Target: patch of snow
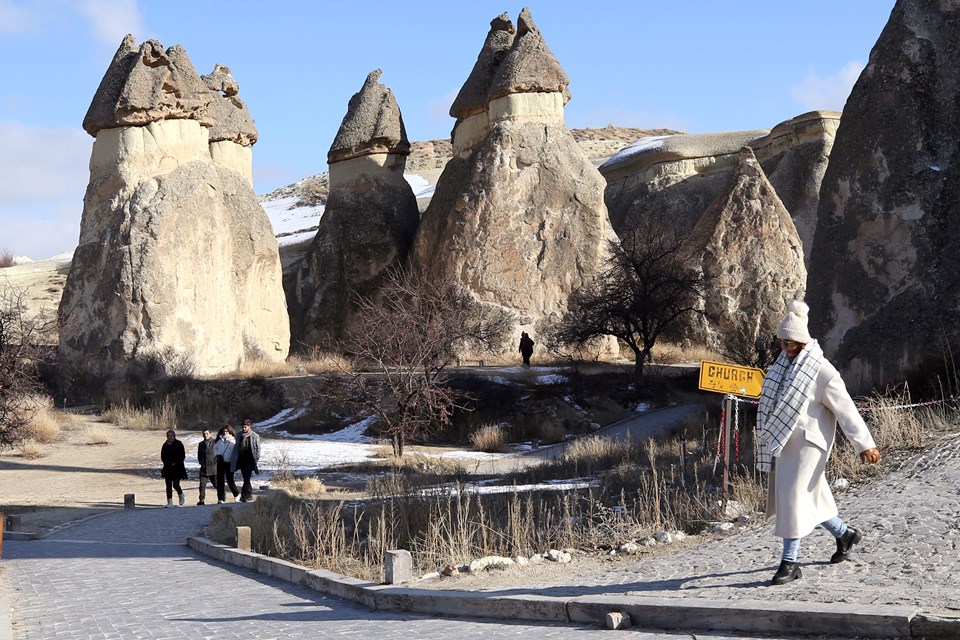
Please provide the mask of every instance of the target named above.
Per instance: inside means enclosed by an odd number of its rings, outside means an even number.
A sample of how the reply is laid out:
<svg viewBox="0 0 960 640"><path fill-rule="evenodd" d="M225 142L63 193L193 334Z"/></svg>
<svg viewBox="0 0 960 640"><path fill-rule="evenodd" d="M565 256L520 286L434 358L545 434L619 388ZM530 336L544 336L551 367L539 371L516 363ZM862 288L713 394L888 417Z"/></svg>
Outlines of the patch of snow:
<svg viewBox="0 0 960 640"><path fill-rule="evenodd" d="M435 191L435 186L428 181L428 180L417 174L405 173L404 178L410 185L416 197L419 198L428 197L433 195Z"/></svg>
<svg viewBox="0 0 960 640"><path fill-rule="evenodd" d="M294 196L261 201L261 205L268 217L274 232L281 244L290 244L295 241L292 236L300 236L308 234L311 238L315 233L325 209L324 205L304 206L297 206L301 199Z"/></svg>
<svg viewBox="0 0 960 640"><path fill-rule="evenodd" d="M547 385L558 384L562 384L567 382L568 378L565 376L557 374L552 374L548 375L542 376L537 377L534 381L535 384Z"/></svg>
<svg viewBox="0 0 960 640"><path fill-rule="evenodd" d="M646 402L639 402L634 409L635 412L640 413L649 411L651 407L650 403Z"/></svg>
<svg viewBox="0 0 960 640"><path fill-rule="evenodd" d="M630 144L611 157L601 165L601 168L608 167L608 168L631 159L635 156L645 152L657 150L663 146L663 141L670 136L652 136L642 138Z"/></svg>

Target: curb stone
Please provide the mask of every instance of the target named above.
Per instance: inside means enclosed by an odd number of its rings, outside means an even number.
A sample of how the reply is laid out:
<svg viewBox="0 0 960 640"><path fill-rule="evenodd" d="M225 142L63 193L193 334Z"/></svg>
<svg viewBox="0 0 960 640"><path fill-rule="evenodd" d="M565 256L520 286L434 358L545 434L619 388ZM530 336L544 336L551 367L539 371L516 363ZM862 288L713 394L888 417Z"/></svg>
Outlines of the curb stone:
<svg viewBox="0 0 960 640"><path fill-rule="evenodd" d="M186 542L190 548L217 561L242 567L378 610L464 617L474 617L549 622L590 624L602 627L607 613L615 610L628 614L634 626L682 631L708 630L802 635L837 634L889 638L960 638L960 612L922 613L912 606L863 605L786 601L723 601L614 595L562 597L527 595L497 595L478 592L448 590L442 591L383 585L344 576L325 570L313 570L285 561L219 544L202 537L190 537Z"/></svg>

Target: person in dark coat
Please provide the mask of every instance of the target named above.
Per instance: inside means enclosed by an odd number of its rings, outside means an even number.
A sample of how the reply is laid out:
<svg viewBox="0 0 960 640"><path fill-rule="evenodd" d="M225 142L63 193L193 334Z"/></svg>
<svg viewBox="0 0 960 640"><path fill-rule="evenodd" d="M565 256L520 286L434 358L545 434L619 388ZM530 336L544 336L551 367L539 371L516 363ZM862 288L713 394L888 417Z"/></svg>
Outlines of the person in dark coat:
<svg viewBox="0 0 960 640"><path fill-rule="evenodd" d="M166 495L167 499L166 508L174 507L172 496L175 488L179 498L179 505L183 506L185 502L185 497L180 484L182 479L187 479L185 464L185 449L182 442L176 439L176 433L173 429L166 431L166 439L161 449L161 457L162 465L161 476L165 481Z"/></svg>
<svg viewBox="0 0 960 640"><path fill-rule="evenodd" d="M240 497L241 502L246 502L252 500L252 492L251 475L255 473L259 474L258 462L260 455L260 438L252 429L251 420L244 420L233 453L233 461L232 470L240 470L243 480Z"/></svg>
<svg viewBox="0 0 960 640"><path fill-rule="evenodd" d="M197 505L205 505L206 486L208 482L216 489L216 461L214 448L215 440L209 428L202 431L202 440L199 442L197 450L197 457L199 465L199 500Z"/></svg>
<svg viewBox="0 0 960 640"><path fill-rule="evenodd" d="M216 465L216 483L218 498L218 504L225 502L225 489L228 485L234 497L239 499L239 491L235 484L234 477L235 468L234 463L235 433L231 425L227 424L219 430L214 446Z"/></svg>
<svg viewBox="0 0 960 640"><path fill-rule="evenodd" d="M519 344L519 351L523 358L523 366L528 367L530 366L530 358L533 352L534 342L530 337L527 332L522 332L521 338Z"/></svg>

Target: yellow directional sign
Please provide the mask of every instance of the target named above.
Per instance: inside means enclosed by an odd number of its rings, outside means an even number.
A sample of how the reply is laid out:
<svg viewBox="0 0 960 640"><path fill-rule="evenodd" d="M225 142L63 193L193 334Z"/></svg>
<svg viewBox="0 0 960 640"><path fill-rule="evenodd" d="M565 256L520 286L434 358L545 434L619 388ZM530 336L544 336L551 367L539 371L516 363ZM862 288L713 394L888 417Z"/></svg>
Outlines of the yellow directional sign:
<svg viewBox="0 0 960 640"><path fill-rule="evenodd" d="M736 365L706 361L702 361L700 370L699 383L699 388L703 390L752 398L760 398L764 374L761 369Z"/></svg>

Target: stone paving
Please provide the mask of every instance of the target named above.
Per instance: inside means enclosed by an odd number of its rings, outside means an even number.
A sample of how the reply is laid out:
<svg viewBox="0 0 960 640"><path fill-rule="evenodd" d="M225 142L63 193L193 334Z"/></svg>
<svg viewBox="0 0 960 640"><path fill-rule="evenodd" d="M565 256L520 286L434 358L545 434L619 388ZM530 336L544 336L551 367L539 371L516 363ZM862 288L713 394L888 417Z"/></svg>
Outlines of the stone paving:
<svg viewBox="0 0 960 640"><path fill-rule="evenodd" d="M80 638L152 639L169 638L411 638L453 633L462 638L540 637L544 638L627 637L639 640L658 638L727 639L722 635L659 632L611 631L568 625L540 625L489 620L452 620L374 611L247 571L220 565L194 553L182 544L187 536L199 533L216 506L170 509L140 509L98 517L59 531L42 541L5 541L0 583L11 605L15 639ZM960 549L960 434L951 435L933 450L901 462L884 478L837 496L842 515L865 533L850 562L830 566L828 559L835 547L831 537L820 530L805 540L801 551L804 579L777 588L766 585L779 560L780 542L767 524L753 526L728 537L635 561L616 560L606 571L571 573L554 584L525 584L522 570L512 575L510 587L487 591L499 594L562 596L628 594L732 601L788 600L806 602L909 605L931 612L954 610L960 605Z"/></svg>
<svg viewBox="0 0 960 640"><path fill-rule="evenodd" d="M176 509L140 509L96 517L37 541L5 541L0 573L0 585L12 606L13 640L84 639L122 640L133 639L283 639L352 638L401 639L452 636L460 638L537 638L556 639L628 637L634 640L675 639L733 640L733 636L671 632L608 631L590 627L495 620L453 620L376 611L244 570L220 565L192 552L183 543L187 536L199 532L210 517L213 506ZM6 640L4 630L0 628L0 640Z"/></svg>

